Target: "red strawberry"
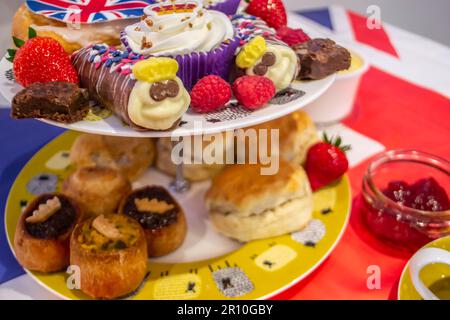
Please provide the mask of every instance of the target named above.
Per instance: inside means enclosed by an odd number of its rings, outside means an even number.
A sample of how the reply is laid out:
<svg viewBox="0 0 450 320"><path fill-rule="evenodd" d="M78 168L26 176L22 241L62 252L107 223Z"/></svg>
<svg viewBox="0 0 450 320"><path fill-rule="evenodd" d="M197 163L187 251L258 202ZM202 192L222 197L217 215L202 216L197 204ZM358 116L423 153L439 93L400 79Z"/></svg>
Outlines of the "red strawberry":
<svg viewBox="0 0 450 320"><path fill-rule="evenodd" d="M283 4L282 0L251 0L246 10L247 13L258 17L265 21L269 26L273 28L278 29L287 25L287 17L286 10Z"/></svg>
<svg viewBox="0 0 450 320"><path fill-rule="evenodd" d="M9 50L11 56L13 60L13 70L16 81L20 84L25 87L38 82L42 83L51 82L65 82L78 83L78 76L76 71L71 62L70 58L59 43L54 39L46 37L34 37L24 43L19 42L20 47L16 53L14 50ZM19 40L15 39L16 44Z"/></svg>
<svg viewBox="0 0 450 320"><path fill-rule="evenodd" d="M257 109L261 107L267 103L272 99L276 92L275 86L271 80L265 77L264 76L253 76L243 76L239 78L234 82L233 87L233 91L235 96L239 103L248 109L253 110Z"/></svg>
<svg viewBox="0 0 450 320"><path fill-rule="evenodd" d="M350 150L350 146L341 146L341 139L339 136L335 141L329 139L325 133L324 135L324 142L320 142L314 145L308 150L305 168L313 191L327 185L342 176L348 170L348 161L344 151Z"/></svg>
<svg viewBox="0 0 450 320"><path fill-rule="evenodd" d="M277 34L280 39L290 46L292 46L303 43L310 40L310 37L301 29L293 29L286 26L287 27L281 27L281 28L277 30Z"/></svg>
<svg viewBox="0 0 450 320"><path fill-rule="evenodd" d="M191 92L191 106L195 111L200 113L213 111L223 106L231 99L232 93L230 85L224 80L220 77L215 75L210 75L201 79L194 87Z"/></svg>

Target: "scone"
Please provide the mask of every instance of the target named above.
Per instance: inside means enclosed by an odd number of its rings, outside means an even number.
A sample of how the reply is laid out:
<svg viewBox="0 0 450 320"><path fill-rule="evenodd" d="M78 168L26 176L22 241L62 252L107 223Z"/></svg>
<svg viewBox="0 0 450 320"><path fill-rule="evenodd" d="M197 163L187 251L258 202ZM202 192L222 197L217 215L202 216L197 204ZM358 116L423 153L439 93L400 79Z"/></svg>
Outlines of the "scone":
<svg viewBox="0 0 450 320"><path fill-rule="evenodd" d="M73 173L63 182L62 193L74 199L88 216L95 216L103 214L115 213L122 198L131 191L131 184L125 176L121 172L111 168L95 166L97 167L85 167L78 169Z"/></svg>
<svg viewBox="0 0 450 320"><path fill-rule="evenodd" d="M36 30L38 36L43 37L50 37L58 41L64 48L67 53L71 53L83 47L96 43L103 43L111 45L120 45L119 35L122 30L129 24L139 19L121 19L108 22L104 22L89 24L81 24L80 28L69 28L67 24L60 21L48 18L42 15L31 12L25 4L19 7L13 18L12 25L12 35L20 39L24 40L28 38L28 29L31 27Z"/></svg>
<svg viewBox="0 0 450 320"><path fill-rule="evenodd" d="M125 296L138 288L144 279L147 272L148 263L146 243L143 230L138 223L126 216L117 214L109 214L91 218L80 224L75 228L70 241L70 263L80 268L81 291L93 298L111 299Z"/></svg>
<svg viewBox="0 0 450 320"><path fill-rule="evenodd" d="M169 193L169 192L162 187L156 186L148 186L132 192L125 197L121 203L119 212L138 221L145 231L145 236L147 241L148 255L151 257L157 257L169 254L181 246L186 236L187 230L187 225L183 209Z"/></svg>
<svg viewBox="0 0 450 320"><path fill-rule="evenodd" d="M194 182L207 180L213 177L225 167L227 153L232 153L234 146L232 134L221 133L222 140L215 141L215 139L210 136L206 136L208 139L204 139L205 135L201 138L203 147L201 152L196 153L194 146L194 138L191 139L191 150L183 150L183 154L184 158L189 159L191 163L184 163L183 170L184 177L189 180ZM157 143L157 154L156 167L163 172L170 175L175 176L176 172L176 167L171 157L172 153L172 142L170 138L160 138ZM204 161L202 154L205 148L212 147L211 143L217 143L219 144L214 146L214 149L223 151L223 158L221 155L219 163L213 163L209 164ZM193 162L200 162L197 164ZM210 141L207 140L211 137Z"/></svg>
<svg viewBox="0 0 450 320"><path fill-rule="evenodd" d="M46 272L53 272L62 270L69 265L69 244L70 236L76 224L80 221L82 214L79 208L73 200L61 194L54 193L41 195L29 204L22 214L17 225L14 240L14 249L17 260L23 267L33 271Z"/></svg>
<svg viewBox="0 0 450 320"><path fill-rule="evenodd" d="M153 163L155 158L155 146L152 139L144 138L134 138L105 136L89 134L81 134L75 141L71 148L70 157L71 162L78 168L93 166L97 166L110 167L119 170L131 181L137 180Z"/></svg>
<svg viewBox="0 0 450 320"><path fill-rule="evenodd" d="M279 131L279 156L289 162L296 164L302 164L305 162L308 149L314 144L320 140L315 126L312 120L306 112L302 111L297 111L281 118L243 129L245 134L246 130L253 129L259 130L266 129L267 131L268 151L271 151L271 130L278 129ZM259 145L257 149L255 144L251 146L255 148L249 148L250 144L245 140L245 136L237 134L236 137L236 149L245 144L245 159L259 159L258 154L250 154L251 151L258 152ZM257 131L256 136L259 137L259 131ZM235 154L239 155L238 149Z"/></svg>
<svg viewBox="0 0 450 320"><path fill-rule="evenodd" d="M311 189L306 174L301 166L294 166L280 159L279 172L275 175L261 175L261 165L233 165L226 168L213 179L212 185L206 195L206 204L210 214L210 218L215 228L221 233L231 238L244 242L277 236L296 231L302 229L312 217L313 202Z"/></svg>

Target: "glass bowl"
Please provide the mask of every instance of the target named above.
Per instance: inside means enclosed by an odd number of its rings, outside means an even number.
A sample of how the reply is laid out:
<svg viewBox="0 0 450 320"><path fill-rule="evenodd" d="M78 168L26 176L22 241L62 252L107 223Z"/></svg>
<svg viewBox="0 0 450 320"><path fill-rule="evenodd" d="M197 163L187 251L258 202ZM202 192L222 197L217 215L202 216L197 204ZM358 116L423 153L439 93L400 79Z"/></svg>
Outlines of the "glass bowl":
<svg viewBox="0 0 450 320"><path fill-rule="evenodd" d="M393 150L380 155L374 159L368 167L363 179L362 193L363 199L362 216L367 228L379 239L389 245L412 252L418 249L430 241L450 234L450 210L442 211L424 211L408 207L387 197L383 192L391 181L402 181L411 184L421 179L430 177L436 180L441 187L450 195L450 162L442 158L419 151L409 150Z"/></svg>

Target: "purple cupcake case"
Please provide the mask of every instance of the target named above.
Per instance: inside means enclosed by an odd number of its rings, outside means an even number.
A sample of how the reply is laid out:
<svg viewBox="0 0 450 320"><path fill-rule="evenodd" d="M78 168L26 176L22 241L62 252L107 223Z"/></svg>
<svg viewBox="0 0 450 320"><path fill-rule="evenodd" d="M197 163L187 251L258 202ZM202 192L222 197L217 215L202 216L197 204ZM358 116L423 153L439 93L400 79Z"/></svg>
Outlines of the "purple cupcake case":
<svg viewBox="0 0 450 320"><path fill-rule="evenodd" d="M219 11L227 15L235 15L239 7L241 0L225 0L217 3L207 7L208 8L206 9Z"/></svg>
<svg viewBox="0 0 450 320"><path fill-rule="evenodd" d="M179 69L177 75L182 81L185 87L189 91L191 91L194 85L202 78L208 75L217 75L228 81L230 70L234 63L234 55L240 44L240 39L236 36L234 39L226 40L218 47L208 52L195 52L188 54L172 56L179 64ZM125 48L130 52L132 51L126 38L125 32L121 32L121 41Z"/></svg>

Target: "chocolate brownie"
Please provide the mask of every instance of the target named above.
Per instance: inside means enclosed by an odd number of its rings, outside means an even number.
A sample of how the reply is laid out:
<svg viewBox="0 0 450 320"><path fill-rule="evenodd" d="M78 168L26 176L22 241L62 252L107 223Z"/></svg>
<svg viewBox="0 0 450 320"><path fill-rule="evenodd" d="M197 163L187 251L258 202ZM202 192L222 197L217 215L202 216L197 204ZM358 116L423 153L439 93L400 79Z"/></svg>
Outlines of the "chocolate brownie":
<svg viewBox="0 0 450 320"><path fill-rule="evenodd" d="M301 70L298 79L309 79L316 80L324 78L338 71L349 69L351 62L351 55L348 50L338 45L333 41L329 39L313 39L304 43L293 46L293 50L297 53L301 63Z"/></svg>
<svg viewBox="0 0 450 320"><path fill-rule="evenodd" d="M87 114L89 109L89 102L87 90L80 88L77 84L62 82L50 82L48 83L35 83L16 94L12 102L12 111L11 116L16 119L29 118L42 118L65 123L71 123L82 120Z"/></svg>

